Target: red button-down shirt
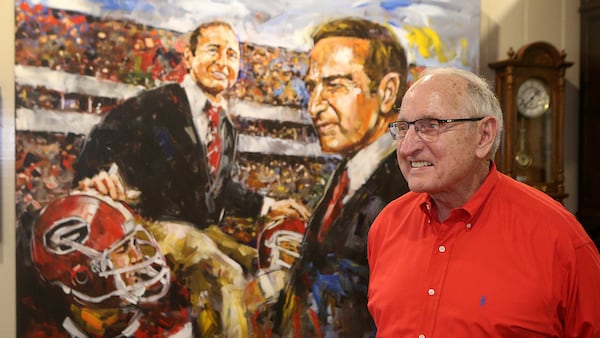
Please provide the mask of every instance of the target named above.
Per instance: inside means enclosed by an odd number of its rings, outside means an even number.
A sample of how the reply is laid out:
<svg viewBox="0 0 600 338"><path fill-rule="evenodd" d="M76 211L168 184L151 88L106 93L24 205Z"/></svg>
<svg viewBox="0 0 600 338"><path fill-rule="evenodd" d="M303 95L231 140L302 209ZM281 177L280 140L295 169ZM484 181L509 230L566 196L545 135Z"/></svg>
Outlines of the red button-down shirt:
<svg viewBox="0 0 600 338"><path fill-rule="evenodd" d="M592 241L574 217L560 204L541 192L501 174L492 164L490 173L480 188L463 207L453 210L447 220L439 222L427 194L410 192L389 204L374 222L369 233L368 255L371 274L370 278L368 306L378 329L379 337L600 337L600 256Z"/></svg>

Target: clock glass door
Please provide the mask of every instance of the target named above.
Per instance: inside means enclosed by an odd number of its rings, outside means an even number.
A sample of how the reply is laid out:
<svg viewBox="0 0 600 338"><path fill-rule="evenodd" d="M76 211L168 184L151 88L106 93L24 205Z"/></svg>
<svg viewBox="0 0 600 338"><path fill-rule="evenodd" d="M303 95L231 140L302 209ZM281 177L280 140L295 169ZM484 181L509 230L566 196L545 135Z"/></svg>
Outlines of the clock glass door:
<svg viewBox="0 0 600 338"><path fill-rule="evenodd" d="M515 177L518 180L534 186L543 191L547 189L547 182L551 182L552 164L552 145L549 141L552 136L552 109L546 109L542 115L526 116L520 113L517 120L517 135L514 159Z"/></svg>

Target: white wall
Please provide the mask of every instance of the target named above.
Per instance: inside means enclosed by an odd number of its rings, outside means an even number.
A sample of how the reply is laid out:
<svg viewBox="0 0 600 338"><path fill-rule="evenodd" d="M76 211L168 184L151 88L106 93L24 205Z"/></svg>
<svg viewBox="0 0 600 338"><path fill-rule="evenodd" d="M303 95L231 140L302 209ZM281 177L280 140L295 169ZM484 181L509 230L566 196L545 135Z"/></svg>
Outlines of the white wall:
<svg viewBox="0 0 600 338"><path fill-rule="evenodd" d="M486 65L491 62L506 58L509 46L516 50L526 43L539 40L547 41L567 53L567 60L576 62L567 72L565 132L565 187L569 196L564 202L568 209L575 213L577 204L577 150L579 67L579 0L481 0L481 45L480 70L489 80L493 80L494 74ZM2 99L0 157L1 163L0 180L2 208L0 212L2 223L2 230L0 246L0 337L7 338L16 336L15 274L14 187L14 71L14 50L6 47L0 54L0 87ZM14 46L14 0L0 0L0 46Z"/></svg>

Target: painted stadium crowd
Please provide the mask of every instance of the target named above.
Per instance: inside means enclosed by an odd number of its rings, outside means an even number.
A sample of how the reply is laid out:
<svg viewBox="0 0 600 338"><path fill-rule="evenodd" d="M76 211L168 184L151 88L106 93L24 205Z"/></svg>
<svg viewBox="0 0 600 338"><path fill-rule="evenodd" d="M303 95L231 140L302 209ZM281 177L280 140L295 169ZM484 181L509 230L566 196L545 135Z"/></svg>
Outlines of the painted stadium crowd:
<svg viewBox="0 0 600 338"><path fill-rule="evenodd" d="M17 24L16 31L16 63L24 66L45 67L53 70L110 80L150 88L165 82L179 82L186 73L182 57L182 50L186 38L180 33L151 27L126 21L108 20L98 20L90 16L66 11L47 8L40 5L32 6L23 1L16 9ZM239 81L232 93L238 98L263 103L299 107L307 105L308 96L302 78L306 70L307 54L303 52L290 51L280 48L260 46L242 41L242 56Z"/></svg>

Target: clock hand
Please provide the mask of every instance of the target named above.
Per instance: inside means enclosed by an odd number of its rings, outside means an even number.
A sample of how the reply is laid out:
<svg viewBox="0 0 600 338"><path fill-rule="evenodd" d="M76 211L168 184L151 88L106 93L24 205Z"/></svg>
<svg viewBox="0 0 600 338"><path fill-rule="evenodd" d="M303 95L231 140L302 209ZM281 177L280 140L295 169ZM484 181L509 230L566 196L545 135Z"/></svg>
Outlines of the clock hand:
<svg viewBox="0 0 600 338"><path fill-rule="evenodd" d="M527 107L531 108L535 107L535 103L538 103L536 102L535 101L536 97L538 97L540 93L540 91L541 90L537 89L532 90L534 91L530 96L525 104ZM531 106L532 102L534 104L533 107Z"/></svg>

